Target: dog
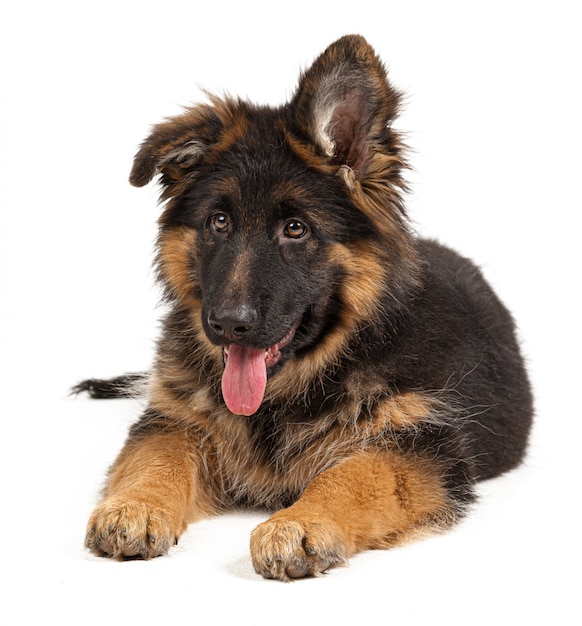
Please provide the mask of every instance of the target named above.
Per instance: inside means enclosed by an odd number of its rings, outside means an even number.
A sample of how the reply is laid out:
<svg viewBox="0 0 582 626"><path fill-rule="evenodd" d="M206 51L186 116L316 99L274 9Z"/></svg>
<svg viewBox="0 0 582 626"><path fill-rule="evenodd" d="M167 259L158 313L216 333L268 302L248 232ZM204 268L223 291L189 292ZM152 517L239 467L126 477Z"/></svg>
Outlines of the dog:
<svg viewBox="0 0 582 626"><path fill-rule="evenodd" d="M519 465L526 451L533 410L532 393L511 316L472 262L434 241L414 236L404 206L407 162L405 145L393 126L402 96L390 83L384 65L364 38L349 34L329 46L299 78L298 88L286 106L258 106L235 98L213 96L154 127L135 157L129 181L138 188L159 177L162 205L155 267L168 307L150 374L82 382L76 389L98 397L125 396L136 383L144 382L148 405L109 471L103 494L87 525L86 546L95 554L119 559L150 558L165 554L193 521L241 506L270 510L273 514L250 534L251 563L259 575L284 581L321 575L362 550L393 547L425 534L449 529L470 510L477 481L495 477Z"/></svg>

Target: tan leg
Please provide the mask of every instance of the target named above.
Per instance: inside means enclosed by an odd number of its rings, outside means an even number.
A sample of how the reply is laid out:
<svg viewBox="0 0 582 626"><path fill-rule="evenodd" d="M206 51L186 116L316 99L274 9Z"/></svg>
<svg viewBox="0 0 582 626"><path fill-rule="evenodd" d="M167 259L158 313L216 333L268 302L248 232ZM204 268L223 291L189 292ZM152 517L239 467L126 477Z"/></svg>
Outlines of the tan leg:
<svg viewBox="0 0 582 626"><path fill-rule="evenodd" d="M345 564L350 556L365 549L387 547L406 539L423 527L436 524L435 520L445 518L449 507L445 488L437 468L429 462L390 453L363 452L322 473L309 484L297 502L288 508L278 512L254 530L251 537L251 553L255 570L266 578L286 579L317 575L334 566Z"/></svg>
<svg viewBox="0 0 582 626"><path fill-rule="evenodd" d="M187 432L165 433L158 432L141 438L130 439L111 469L104 497L91 516L87 526L86 546L97 555L109 555L117 558L141 556L146 559L165 554L195 517L194 505L199 516L211 512L212 506L208 497L204 497L197 482L197 462Z"/></svg>

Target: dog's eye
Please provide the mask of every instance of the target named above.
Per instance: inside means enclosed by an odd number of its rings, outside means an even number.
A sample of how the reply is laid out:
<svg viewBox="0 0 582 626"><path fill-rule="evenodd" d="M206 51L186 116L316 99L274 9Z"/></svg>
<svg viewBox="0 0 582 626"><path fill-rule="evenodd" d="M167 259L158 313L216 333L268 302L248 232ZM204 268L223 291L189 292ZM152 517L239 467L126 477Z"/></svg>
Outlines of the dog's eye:
<svg viewBox="0 0 582 626"><path fill-rule="evenodd" d="M226 214L222 213L217 213L211 217L210 222L212 227L214 231L221 234L225 233L229 230L230 224L229 218Z"/></svg>
<svg viewBox="0 0 582 626"><path fill-rule="evenodd" d="M308 230L306 225L302 222L296 219L294 219L289 221L285 224L284 231L285 236L294 239L298 239L306 235Z"/></svg>

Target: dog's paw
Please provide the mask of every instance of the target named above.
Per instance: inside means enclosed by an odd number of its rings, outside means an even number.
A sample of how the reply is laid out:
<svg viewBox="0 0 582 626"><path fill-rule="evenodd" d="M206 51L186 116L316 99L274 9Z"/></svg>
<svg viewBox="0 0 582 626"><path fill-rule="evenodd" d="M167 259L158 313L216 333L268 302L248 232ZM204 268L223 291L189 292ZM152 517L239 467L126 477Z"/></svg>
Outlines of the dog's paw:
<svg viewBox="0 0 582 626"><path fill-rule="evenodd" d="M134 558L148 559L166 554L171 546L176 544L183 529L177 527L168 513L161 508L137 501L120 502L114 501L105 501L95 509L88 523L85 546L98 556L108 556L119 559Z"/></svg>
<svg viewBox="0 0 582 626"><path fill-rule="evenodd" d="M305 521L276 516L258 526L251 534L251 555L255 571L266 578L272 578L284 581L311 576L318 576L330 568L346 564L350 552L339 530L329 523L316 521Z"/></svg>

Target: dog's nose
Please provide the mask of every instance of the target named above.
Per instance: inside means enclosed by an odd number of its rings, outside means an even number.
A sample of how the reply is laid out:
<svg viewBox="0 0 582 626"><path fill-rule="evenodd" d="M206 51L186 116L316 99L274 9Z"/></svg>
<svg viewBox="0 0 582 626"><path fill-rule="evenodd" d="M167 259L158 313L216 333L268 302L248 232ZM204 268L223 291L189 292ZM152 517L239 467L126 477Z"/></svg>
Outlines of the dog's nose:
<svg viewBox="0 0 582 626"><path fill-rule="evenodd" d="M221 306L211 310L208 316L208 325L218 337L231 341L235 341L240 339L256 326L258 318L258 314L255 309L247 305L238 305L234 306Z"/></svg>

